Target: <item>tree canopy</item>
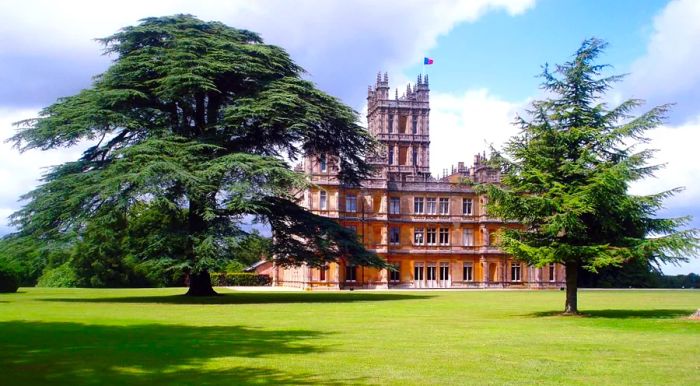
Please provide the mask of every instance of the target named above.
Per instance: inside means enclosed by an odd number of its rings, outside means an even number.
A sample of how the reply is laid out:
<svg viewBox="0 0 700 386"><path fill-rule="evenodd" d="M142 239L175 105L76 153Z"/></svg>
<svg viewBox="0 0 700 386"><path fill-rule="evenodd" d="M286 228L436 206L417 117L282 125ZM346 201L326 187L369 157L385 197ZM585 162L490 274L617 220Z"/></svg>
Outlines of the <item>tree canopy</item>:
<svg viewBox="0 0 700 386"><path fill-rule="evenodd" d="M302 78L303 71L282 48L265 44L256 33L198 19L187 14L146 19L99 41L105 45L105 53L116 57L107 71L95 78L93 86L43 109L38 117L20 122L17 134L11 140L20 150L64 148L86 140L95 143L77 160L51 168L39 187L23 196L27 204L11 218L21 234L39 240L56 240L69 236L79 239L92 229L89 223L112 224L140 205L154 203L183 214L185 244L181 249L167 242L172 235L156 225L140 239L145 252L151 245L170 246L167 258L190 275L190 295L213 294L207 272L230 255L231 246L247 234L241 224L249 216L270 224L274 241L271 249L282 264L321 264L343 257L358 265L383 265L382 260L362 247L352 232L297 206L296 194L308 184L303 175L292 170L286 161L309 155L333 154L340 163L339 180L354 185L372 171L365 158L374 148L373 138L358 123L357 113ZM144 254L142 258L163 258L162 254Z"/></svg>
<svg viewBox="0 0 700 386"><path fill-rule="evenodd" d="M649 141L644 133L661 124L670 105L658 106L636 117L631 113L642 104L642 100L630 99L610 109L603 101L605 94L621 76L604 76L605 66L595 62L607 44L597 39L589 39L584 42L571 61L555 66L553 72L545 65L542 87L548 97L532 103L527 115L516 119L521 132L509 140L501 153L494 153L493 161L502 170L502 184L485 187L489 197L488 211L491 215L520 222L523 227L503 230L499 241L504 251L530 264L541 266L551 263L563 263L566 267L567 298L564 313L577 313L577 267L594 272L603 267L634 261L648 261L656 263L685 261L698 250L697 230L682 228L688 224L688 218L659 218L656 213L662 208L663 200L680 191L678 188L651 195L632 195L628 190L631 183L652 175L662 165L649 165L653 150L638 148Z"/></svg>

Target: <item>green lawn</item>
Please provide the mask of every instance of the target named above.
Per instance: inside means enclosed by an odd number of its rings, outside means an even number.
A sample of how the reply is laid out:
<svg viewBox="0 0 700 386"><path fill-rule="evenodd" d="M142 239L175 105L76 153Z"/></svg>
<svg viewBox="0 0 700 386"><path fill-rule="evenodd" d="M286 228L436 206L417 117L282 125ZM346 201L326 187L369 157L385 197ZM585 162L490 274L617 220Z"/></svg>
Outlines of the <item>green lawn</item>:
<svg viewBox="0 0 700 386"><path fill-rule="evenodd" d="M581 291L579 302L587 317L561 317L555 313L563 307L564 293L557 291L364 292L302 293L234 293L219 289L226 295L211 299L192 299L180 296L184 289L91 290L22 288L18 294L0 294L0 385L109 385L118 384L141 385L178 384L201 385L225 385L250 383L341 384L641 384L700 385L700 322L685 318L700 306L700 291Z"/></svg>

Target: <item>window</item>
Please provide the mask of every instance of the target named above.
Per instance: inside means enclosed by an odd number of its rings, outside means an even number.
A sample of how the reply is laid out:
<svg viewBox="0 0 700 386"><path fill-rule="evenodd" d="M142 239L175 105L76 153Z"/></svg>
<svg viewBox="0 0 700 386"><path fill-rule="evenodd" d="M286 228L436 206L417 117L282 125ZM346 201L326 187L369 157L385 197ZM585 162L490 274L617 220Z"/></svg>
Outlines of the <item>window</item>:
<svg viewBox="0 0 700 386"><path fill-rule="evenodd" d="M326 210L328 205L327 198L327 192L322 190L321 190L319 194L319 206L321 210Z"/></svg>
<svg viewBox="0 0 700 386"><path fill-rule="evenodd" d="M445 281L449 280L449 264L445 262L441 263L440 264L440 268L439 273L440 279L441 281Z"/></svg>
<svg viewBox="0 0 700 386"><path fill-rule="evenodd" d="M321 268L320 266L319 279L321 281L326 281L326 272L328 269L328 267L326 266L322 266Z"/></svg>
<svg viewBox="0 0 700 386"><path fill-rule="evenodd" d="M354 282L356 281L357 267L353 265L351 265L346 267L346 276L345 280L349 282Z"/></svg>
<svg viewBox="0 0 700 386"><path fill-rule="evenodd" d="M327 170L327 162L326 157L325 155L321 155L319 158L320 171L322 172L326 172Z"/></svg>
<svg viewBox="0 0 700 386"><path fill-rule="evenodd" d="M392 114L389 114L388 117L388 126L387 131L388 133L392 133L393 129L393 126L394 118Z"/></svg>
<svg viewBox="0 0 700 386"><path fill-rule="evenodd" d="M345 205L345 210L348 212L356 212L357 210L357 196L353 195L348 195L350 196L346 196Z"/></svg>
<svg viewBox="0 0 700 386"><path fill-rule="evenodd" d="M412 155L412 164L415 166L417 166L417 158L418 154L417 150L414 149Z"/></svg>
<svg viewBox="0 0 700 386"><path fill-rule="evenodd" d="M463 229L463 245L466 246L473 246L474 244L474 233L472 229Z"/></svg>
<svg viewBox="0 0 700 386"><path fill-rule="evenodd" d="M439 201L439 208L440 214L441 214L445 215L449 213L449 199L447 198L440 198Z"/></svg>
<svg viewBox="0 0 700 386"><path fill-rule="evenodd" d="M417 133L417 125L418 117L414 115L412 118L412 133L415 134Z"/></svg>
<svg viewBox="0 0 700 386"><path fill-rule="evenodd" d="M346 226L346 228L351 230L355 233L357 233L357 227L354 225L350 225Z"/></svg>
<svg viewBox="0 0 700 386"><path fill-rule="evenodd" d="M522 281L521 280L521 267L520 263L511 263L511 281L516 282Z"/></svg>
<svg viewBox="0 0 700 386"><path fill-rule="evenodd" d="M422 263L417 263L414 267L414 281L422 281L424 278L424 268Z"/></svg>
<svg viewBox="0 0 700 386"><path fill-rule="evenodd" d="M393 147L390 147L388 153L388 163L389 165L393 165L394 163L394 151Z"/></svg>
<svg viewBox="0 0 700 386"><path fill-rule="evenodd" d="M426 243L429 245L435 245L436 243L436 229L434 228L428 228L426 234Z"/></svg>
<svg viewBox="0 0 700 386"><path fill-rule="evenodd" d="M414 231L414 244L417 245L423 245L424 243L424 235L423 228L415 228Z"/></svg>
<svg viewBox="0 0 700 386"><path fill-rule="evenodd" d="M471 215L472 213L472 209L473 203L471 198L463 198L463 215Z"/></svg>
<svg viewBox="0 0 700 386"><path fill-rule="evenodd" d="M447 228L440 228L439 233L439 237L440 245L449 245L449 229Z"/></svg>
<svg viewBox="0 0 700 386"><path fill-rule="evenodd" d="M398 264L392 264L392 268L394 268L390 270L390 281L395 282L399 282L400 280L400 265Z"/></svg>
<svg viewBox="0 0 700 386"><path fill-rule="evenodd" d="M430 198L426 198L426 213L429 214L436 214L436 198L432 197L428 197Z"/></svg>
<svg viewBox="0 0 700 386"><path fill-rule="evenodd" d="M422 214L424 211L424 199L421 197L415 197L414 200L414 213L417 214Z"/></svg>
<svg viewBox="0 0 700 386"><path fill-rule="evenodd" d="M463 280L466 281L473 281L473 267L472 263L464 263L463 268Z"/></svg>
<svg viewBox="0 0 700 386"><path fill-rule="evenodd" d="M429 263L427 267L426 278L428 281L432 281L436 280L436 268L434 263Z"/></svg>
<svg viewBox="0 0 700 386"><path fill-rule="evenodd" d="M389 213L392 214L400 214L400 199L397 197L391 197L390 200Z"/></svg>
<svg viewBox="0 0 700 386"><path fill-rule="evenodd" d="M400 233L399 228L395 227L391 227L389 230L390 236L390 243L393 244L399 244L400 240Z"/></svg>
<svg viewBox="0 0 700 386"><path fill-rule="evenodd" d="M549 266L549 281L552 282L556 281L556 272L555 265L554 263L550 263Z"/></svg>

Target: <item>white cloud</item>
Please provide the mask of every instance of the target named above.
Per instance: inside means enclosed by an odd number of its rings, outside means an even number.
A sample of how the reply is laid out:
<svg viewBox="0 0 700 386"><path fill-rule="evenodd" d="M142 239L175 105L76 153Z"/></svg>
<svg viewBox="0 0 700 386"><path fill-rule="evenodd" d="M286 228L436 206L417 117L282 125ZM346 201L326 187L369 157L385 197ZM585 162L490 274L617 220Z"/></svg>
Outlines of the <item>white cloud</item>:
<svg viewBox="0 0 700 386"><path fill-rule="evenodd" d="M676 123L680 123L698 114L697 106L700 101L700 55L700 22L700 0L677 0L670 2L653 20L653 32L648 43L645 55L641 57L633 63L630 75L623 85L624 93L637 98L647 99L653 104L678 102L670 118Z"/></svg>
<svg viewBox="0 0 700 386"><path fill-rule="evenodd" d="M454 167L460 161L464 161L468 165L472 164L473 156L486 150L491 145L500 149L506 140L517 133L517 129L513 124L516 115L528 101L516 102L507 101L491 94L485 89L467 90L461 95L438 93L432 93L431 98L430 128L431 132L431 169L434 174L442 174L442 169Z"/></svg>
<svg viewBox="0 0 700 386"><path fill-rule="evenodd" d="M0 192L0 232L8 227L7 217L20 207L19 198L37 185L46 167L77 159L86 146L80 146L69 149L60 149L49 151L32 150L21 154L8 143L4 141L15 133L15 128L12 123L20 120L37 116L37 110L21 110L9 111L0 109L0 166L0 184L2 188Z"/></svg>
<svg viewBox="0 0 700 386"><path fill-rule="evenodd" d="M127 1L103 2L5 1L0 8L0 81L11 81L18 76L32 77L38 91L48 84L60 82L62 77L73 84L80 78L85 82L76 88L87 86L91 76L107 65L105 58L99 56L100 46L92 39L109 35L124 26L135 24L139 18L188 12L206 20L218 20L230 25L260 32L267 42L280 45L290 51L294 58L310 72L312 79L331 92L342 97L349 103L359 106L363 91L360 85L372 80L371 73L381 68L395 74L408 64L415 63L435 44L437 37L448 32L458 23L475 21L488 11L502 10L512 15L521 13L533 6L535 0L408 0L377 1L371 0L343 1L311 0L286 1L280 0L252 1ZM63 76L42 70L52 67L65 68ZM2 82L20 88L22 84ZM37 68L37 63L44 63L43 67Z"/></svg>

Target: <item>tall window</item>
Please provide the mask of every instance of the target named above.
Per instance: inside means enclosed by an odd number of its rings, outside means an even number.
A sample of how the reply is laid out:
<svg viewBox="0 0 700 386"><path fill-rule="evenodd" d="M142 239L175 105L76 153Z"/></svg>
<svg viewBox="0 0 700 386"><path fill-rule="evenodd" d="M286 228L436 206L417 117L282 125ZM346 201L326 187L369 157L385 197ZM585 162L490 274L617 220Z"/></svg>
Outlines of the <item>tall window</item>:
<svg viewBox="0 0 700 386"><path fill-rule="evenodd" d="M428 281L432 281L436 280L436 268L434 263L429 263L427 266L426 274L426 278Z"/></svg>
<svg viewBox="0 0 700 386"><path fill-rule="evenodd" d="M473 281L473 267L472 263L464 263L463 268L463 280L466 281Z"/></svg>
<svg viewBox="0 0 700 386"><path fill-rule="evenodd" d="M417 133L417 125L418 117L414 115L412 118L412 133L415 134Z"/></svg>
<svg viewBox="0 0 700 386"><path fill-rule="evenodd" d="M321 155L319 158L320 171L322 172L326 172L327 170L327 162L326 155Z"/></svg>
<svg viewBox="0 0 700 386"><path fill-rule="evenodd" d="M519 263L511 263L511 281L516 282L522 281L521 280L521 264Z"/></svg>
<svg viewBox="0 0 700 386"><path fill-rule="evenodd" d="M394 150L392 146L390 146L388 152L388 161L389 165L393 165L394 163Z"/></svg>
<svg viewBox="0 0 700 386"><path fill-rule="evenodd" d="M399 282L400 280L400 265L398 264L391 264L393 269L390 270L390 281L393 282Z"/></svg>
<svg viewBox="0 0 700 386"><path fill-rule="evenodd" d="M424 243L424 233L423 228L415 228L414 231L414 244L417 245L423 245Z"/></svg>
<svg viewBox="0 0 700 386"><path fill-rule="evenodd" d="M435 245L436 243L436 229L434 228L427 228L426 237L426 241L427 245Z"/></svg>
<svg viewBox="0 0 700 386"><path fill-rule="evenodd" d="M474 244L474 233L472 229L463 229L463 245L466 246L473 246Z"/></svg>
<svg viewBox="0 0 700 386"><path fill-rule="evenodd" d="M463 215L471 215L472 213L473 202L471 198L463 198Z"/></svg>
<svg viewBox="0 0 700 386"><path fill-rule="evenodd" d="M414 267L414 281L422 281L424 278L424 271L422 263L418 264L418 262Z"/></svg>
<svg viewBox="0 0 700 386"><path fill-rule="evenodd" d="M323 266L319 268L320 272L319 273L319 280L322 281L326 281L326 271L328 270L328 266Z"/></svg>
<svg viewBox="0 0 700 386"><path fill-rule="evenodd" d="M400 198L396 197L390 197L389 206L389 213L392 214L400 214Z"/></svg>
<svg viewBox="0 0 700 386"><path fill-rule="evenodd" d="M417 158L418 154L417 150L414 149L412 153L412 164L415 166L417 166Z"/></svg>
<svg viewBox="0 0 700 386"><path fill-rule="evenodd" d="M348 195L347 197L346 195L345 206L345 210L348 212L356 212L357 210L357 196L353 195Z"/></svg>
<svg viewBox="0 0 700 386"><path fill-rule="evenodd" d="M346 276L345 280L350 282L354 282L356 281L357 271L357 267L353 265L350 265L346 267Z"/></svg>
<svg viewBox="0 0 700 386"><path fill-rule="evenodd" d="M445 262L441 262L440 264L439 271L439 278L442 282L443 281L449 280L449 264Z"/></svg>
<svg viewBox="0 0 700 386"><path fill-rule="evenodd" d="M414 200L414 213L417 214L422 214L424 211L424 199L421 197L415 197Z"/></svg>
<svg viewBox="0 0 700 386"><path fill-rule="evenodd" d="M449 198L440 198L439 201L439 213L445 215L449 213Z"/></svg>
<svg viewBox="0 0 700 386"><path fill-rule="evenodd" d="M400 240L400 233L399 228L395 227L391 227L389 230L390 235L389 239L391 244L399 244Z"/></svg>
<svg viewBox="0 0 700 386"><path fill-rule="evenodd" d="M436 198L432 197L428 197L427 199L426 197L426 213L429 214L436 214L437 212L436 206L437 208L436 202Z"/></svg>
<svg viewBox="0 0 700 386"><path fill-rule="evenodd" d="M328 192L321 190L319 194L319 206L321 210L326 210L328 205L327 193Z"/></svg>
<svg viewBox="0 0 700 386"><path fill-rule="evenodd" d="M449 245L449 229L447 228L440 228L439 233L439 239L440 245Z"/></svg>
<svg viewBox="0 0 700 386"><path fill-rule="evenodd" d="M390 113L389 112L388 119L388 126L387 131L388 133L392 133L393 129L394 116Z"/></svg>
<svg viewBox="0 0 700 386"><path fill-rule="evenodd" d="M549 266L549 281L552 282L556 281L556 272L555 265L554 263L550 263Z"/></svg>

